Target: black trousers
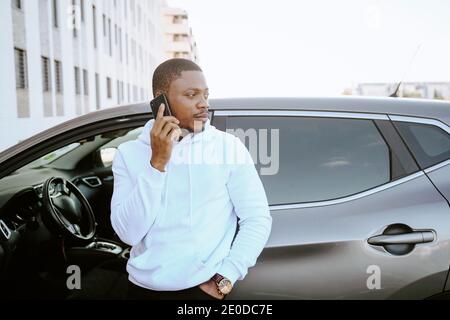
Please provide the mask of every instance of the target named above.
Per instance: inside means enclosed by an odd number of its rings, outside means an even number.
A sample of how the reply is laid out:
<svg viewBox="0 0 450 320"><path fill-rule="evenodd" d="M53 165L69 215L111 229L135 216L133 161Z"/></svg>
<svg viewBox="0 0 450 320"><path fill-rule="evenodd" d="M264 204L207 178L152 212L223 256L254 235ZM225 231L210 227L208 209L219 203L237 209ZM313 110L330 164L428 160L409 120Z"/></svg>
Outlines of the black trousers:
<svg viewBox="0 0 450 320"><path fill-rule="evenodd" d="M176 291L156 291L144 288L136 285L129 281L128 282L127 295L127 299L132 300L219 300L202 291L198 286L182 290Z"/></svg>

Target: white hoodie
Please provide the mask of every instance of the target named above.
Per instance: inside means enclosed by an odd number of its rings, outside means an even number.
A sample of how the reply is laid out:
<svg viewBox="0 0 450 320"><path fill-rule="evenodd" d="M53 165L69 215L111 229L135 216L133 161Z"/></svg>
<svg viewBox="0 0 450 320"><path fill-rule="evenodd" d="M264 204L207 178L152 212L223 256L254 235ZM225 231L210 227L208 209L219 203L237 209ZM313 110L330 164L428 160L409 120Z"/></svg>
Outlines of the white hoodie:
<svg viewBox="0 0 450 320"><path fill-rule="evenodd" d="M269 237L272 221L264 189L249 152L240 140L232 135L218 130L207 121L203 132L187 134L180 142L174 142L171 158L163 173L150 166L151 153L150 133L154 120L149 120L138 139L120 144L113 161L114 189L111 204L111 220L113 228L122 241L132 246L127 268L130 281L142 287L163 291L181 290L195 286L210 279L217 272L234 282L244 278L249 268L255 265L257 259ZM240 231L236 234L238 217Z"/></svg>

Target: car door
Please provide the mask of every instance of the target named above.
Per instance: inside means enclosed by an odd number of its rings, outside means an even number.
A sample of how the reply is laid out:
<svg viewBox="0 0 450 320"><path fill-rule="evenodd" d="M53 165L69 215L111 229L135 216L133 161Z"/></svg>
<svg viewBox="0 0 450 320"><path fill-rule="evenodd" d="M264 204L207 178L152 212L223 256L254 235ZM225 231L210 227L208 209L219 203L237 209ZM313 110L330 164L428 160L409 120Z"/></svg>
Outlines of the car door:
<svg viewBox="0 0 450 320"><path fill-rule="evenodd" d="M255 267L251 268L245 279L238 283L230 298L339 299L426 298L442 291L448 271L450 228L450 211L446 201L416 164L386 115L297 111L241 111L215 111L214 121L245 142L254 160L267 194L273 219L272 233Z"/></svg>
<svg viewBox="0 0 450 320"><path fill-rule="evenodd" d="M92 208L95 213L98 224L97 229L99 235L106 238L117 240L115 233L111 225L110 216L110 204L113 192L114 179L112 169L112 162L117 148L120 144L137 138L144 126L140 125L135 128L127 128L126 133L115 138L103 145L93 152L88 158L90 163L88 172L78 177L75 183L80 190L85 194L91 194L90 200ZM114 136L115 132L111 132L109 135ZM107 136L108 134L104 132L103 136ZM96 192L92 192L94 189Z"/></svg>
<svg viewBox="0 0 450 320"><path fill-rule="evenodd" d="M10 174L15 170L22 169L42 157L53 154L55 150L64 149L73 144L78 145L80 141L90 153L83 153L84 158L74 157L68 162L60 154L52 165L59 161L56 166L41 173L37 170L33 177L38 180L28 181L29 185L40 183L54 175L70 179L80 190L90 203L94 211L98 223L97 227L98 235L103 237L117 239L110 224L110 200L112 195L113 181L111 166L114 148L122 142L136 138L142 128L150 118L149 113L130 112L129 114L117 116L117 112L105 112L104 116L97 112L97 116L91 115L88 119L78 118L74 119L62 126L58 126L31 138L32 141L25 141L29 147L25 149L20 144L15 148L22 151L12 157L7 153L1 154L0 171L0 177ZM74 168L68 167L68 163L77 163ZM20 180L20 184L26 183Z"/></svg>

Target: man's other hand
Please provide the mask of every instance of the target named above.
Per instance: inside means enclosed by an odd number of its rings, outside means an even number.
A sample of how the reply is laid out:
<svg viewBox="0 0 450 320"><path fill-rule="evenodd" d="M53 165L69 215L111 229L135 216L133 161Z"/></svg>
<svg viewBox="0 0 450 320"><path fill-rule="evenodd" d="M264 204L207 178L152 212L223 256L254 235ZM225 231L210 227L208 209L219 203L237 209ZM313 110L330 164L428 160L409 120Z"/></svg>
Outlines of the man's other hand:
<svg viewBox="0 0 450 320"><path fill-rule="evenodd" d="M220 300L224 299L224 295L220 294L218 291L216 283L212 280L207 281L199 285L199 288L202 290L206 293L215 298Z"/></svg>

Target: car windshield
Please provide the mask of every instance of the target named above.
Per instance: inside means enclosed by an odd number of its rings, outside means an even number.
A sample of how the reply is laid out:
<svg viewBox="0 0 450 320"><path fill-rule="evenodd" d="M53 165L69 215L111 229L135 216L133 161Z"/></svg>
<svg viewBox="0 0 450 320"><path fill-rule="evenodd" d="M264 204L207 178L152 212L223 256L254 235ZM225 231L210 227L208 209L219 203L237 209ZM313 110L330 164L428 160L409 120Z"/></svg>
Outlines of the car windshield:
<svg viewBox="0 0 450 320"><path fill-rule="evenodd" d="M52 163L71 152L76 150L90 141L94 141L100 139L105 139L106 143L102 144L100 149L116 148L122 143L134 139L136 139L143 129L143 127L138 127L130 130L128 128L124 131L117 131L100 135L94 138L80 140L80 141L72 143L50 152L45 155L40 157L17 170L16 169L16 173L21 172L32 169L40 168L51 165ZM115 155L110 149L109 151L111 156Z"/></svg>

